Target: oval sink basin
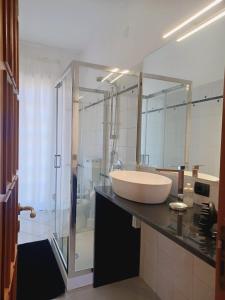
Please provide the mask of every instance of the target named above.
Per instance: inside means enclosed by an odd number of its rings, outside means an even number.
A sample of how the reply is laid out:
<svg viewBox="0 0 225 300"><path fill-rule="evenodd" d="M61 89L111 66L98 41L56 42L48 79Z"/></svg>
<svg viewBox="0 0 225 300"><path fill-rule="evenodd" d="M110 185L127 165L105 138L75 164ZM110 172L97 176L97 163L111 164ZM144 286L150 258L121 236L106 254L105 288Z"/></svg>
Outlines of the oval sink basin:
<svg viewBox="0 0 225 300"><path fill-rule="evenodd" d="M109 174L112 179L112 188L115 193L119 196L126 199L137 202L142 203L151 204L155 204L164 202L168 198L172 185L172 180L164 176L152 173L136 171L130 171L121 170L117 171L113 171Z"/></svg>

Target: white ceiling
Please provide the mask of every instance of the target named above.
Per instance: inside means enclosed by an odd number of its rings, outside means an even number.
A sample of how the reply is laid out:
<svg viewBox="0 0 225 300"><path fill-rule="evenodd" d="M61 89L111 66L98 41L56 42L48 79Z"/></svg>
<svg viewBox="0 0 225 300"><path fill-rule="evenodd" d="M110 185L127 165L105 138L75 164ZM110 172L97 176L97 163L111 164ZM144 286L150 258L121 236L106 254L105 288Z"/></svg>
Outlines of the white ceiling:
<svg viewBox="0 0 225 300"><path fill-rule="evenodd" d="M149 53L161 47L165 42L161 37L163 33L177 24L212 1L213 0L113 0L20 0L20 37L22 40L29 41L46 45L68 49L80 54L81 58L92 62L111 65L115 65L131 67L137 64Z"/></svg>

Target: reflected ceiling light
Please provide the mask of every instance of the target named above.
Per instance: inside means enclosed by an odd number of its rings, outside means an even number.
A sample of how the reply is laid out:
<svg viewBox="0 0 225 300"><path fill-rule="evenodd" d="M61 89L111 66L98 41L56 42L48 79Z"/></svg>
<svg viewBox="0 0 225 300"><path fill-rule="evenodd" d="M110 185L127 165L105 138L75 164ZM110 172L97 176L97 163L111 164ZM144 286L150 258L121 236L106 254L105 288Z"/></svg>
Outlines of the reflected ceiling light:
<svg viewBox="0 0 225 300"><path fill-rule="evenodd" d="M222 2L224 0L217 0L215 1L214 1L210 4L204 8L194 15L189 18L179 25L172 30L162 36L164 37L162 38L166 38L170 36L176 32L181 29L185 26L193 21L208 11L215 6Z"/></svg>
<svg viewBox="0 0 225 300"><path fill-rule="evenodd" d="M112 83L116 81L123 76L128 73L129 73L129 70L125 70L121 72L121 74L116 77L111 81L109 82Z"/></svg>
<svg viewBox="0 0 225 300"><path fill-rule="evenodd" d="M101 82L103 82L112 76L114 73L120 71L118 70L120 69L116 68L112 70L111 73L110 73L101 80Z"/></svg>
<svg viewBox="0 0 225 300"><path fill-rule="evenodd" d="M84 98L84 96L79 96L78 100L79 99L80 100Z"/></svg>
<svg viewBox="0 0 225 300"><path fill-rule="evenodd" d="M206 27L211 24L225 16L225 10L221 12L212 18L205 22L200 25L194 29L180 37L180 38L177 39L177 42L179 42L185 39L195 33Z"/></svg>

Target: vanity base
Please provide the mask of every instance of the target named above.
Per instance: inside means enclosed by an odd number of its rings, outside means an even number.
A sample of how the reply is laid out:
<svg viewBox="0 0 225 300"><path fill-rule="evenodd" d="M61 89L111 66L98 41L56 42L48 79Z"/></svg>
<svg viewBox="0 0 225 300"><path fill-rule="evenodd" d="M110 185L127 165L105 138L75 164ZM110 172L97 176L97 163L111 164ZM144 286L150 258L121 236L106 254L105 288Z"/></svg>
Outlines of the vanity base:
<svg viewBox="0 0 225 300"><path fill-rule="evenodd" d="M94 274L94 287L97 287L111 283L138 276L139 274L140 250L140 229L136 229L132 227L132 215L127 212L123 209L114 204L98 193L96 193L96 205L95 228Z"/></svg>

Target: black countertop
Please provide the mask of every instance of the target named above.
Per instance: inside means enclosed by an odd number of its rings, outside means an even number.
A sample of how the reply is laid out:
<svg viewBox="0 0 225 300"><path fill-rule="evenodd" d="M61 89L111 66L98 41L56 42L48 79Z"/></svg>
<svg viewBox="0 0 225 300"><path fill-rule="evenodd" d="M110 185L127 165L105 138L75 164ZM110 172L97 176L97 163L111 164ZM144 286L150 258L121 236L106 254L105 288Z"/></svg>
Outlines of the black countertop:
<svg viewBox="0 0 225 300"><path fill-rule="evenodd" d="M168 203L175 200L176 198L170 196L165 203L152 205L133 202L120 197L113 193L111 186L102 186L100 187L96 187L95 191L103 196L113 203L139 219L184 248L204 261L214 267L215 267L216 243L215 239L200 232L195 221L199 215L201 207L198 205L194 205L193 208L189 208L184 212L176 212L169 209Z"/></svg>

